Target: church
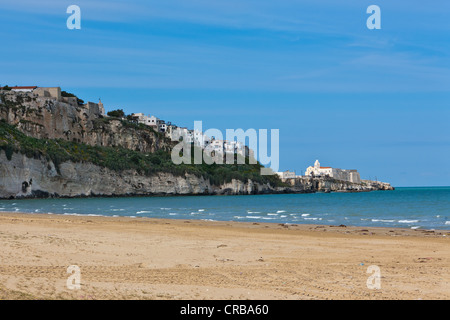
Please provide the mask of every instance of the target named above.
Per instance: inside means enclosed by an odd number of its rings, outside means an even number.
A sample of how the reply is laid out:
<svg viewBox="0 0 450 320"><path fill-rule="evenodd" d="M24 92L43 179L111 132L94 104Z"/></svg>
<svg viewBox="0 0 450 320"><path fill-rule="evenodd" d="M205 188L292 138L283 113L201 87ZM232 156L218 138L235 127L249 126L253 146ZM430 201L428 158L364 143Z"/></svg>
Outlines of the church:
<svg viewBox="0 0 450 320"><path fill-rule="evenodd" d="M329 167L321 167L319 160L316 160L313 166L308 167L305 173L306 176L316 176L329 177L333 178L337 180L341 180L350 182L355 183L361 183L361 179L359 173L355 170L347 170Z"/></svg>

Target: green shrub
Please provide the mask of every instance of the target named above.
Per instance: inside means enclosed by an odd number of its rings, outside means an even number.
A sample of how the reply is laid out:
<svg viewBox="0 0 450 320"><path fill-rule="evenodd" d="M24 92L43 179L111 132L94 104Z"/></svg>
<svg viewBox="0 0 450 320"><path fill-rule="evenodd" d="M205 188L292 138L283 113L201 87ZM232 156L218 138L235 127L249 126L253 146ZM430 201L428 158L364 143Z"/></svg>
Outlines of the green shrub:
<svg viewBox="0 0 450 320"><path fill-rule="evenodd" d="M107 114L108 116L113 117L120 118L124 118L125 116L125 114L123 110L121 109L116 109L118 110L109 111Z"/></svg>

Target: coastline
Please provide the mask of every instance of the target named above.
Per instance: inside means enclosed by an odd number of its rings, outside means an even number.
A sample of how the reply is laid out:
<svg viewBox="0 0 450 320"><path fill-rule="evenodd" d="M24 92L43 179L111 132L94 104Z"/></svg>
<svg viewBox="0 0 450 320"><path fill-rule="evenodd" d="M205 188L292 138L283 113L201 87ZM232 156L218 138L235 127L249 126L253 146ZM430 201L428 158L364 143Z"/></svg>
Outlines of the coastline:
<svg viewBox="0 0 450 320"><path fill-rule="evenodd" d="M326 193L326 194L333 193L365 193L379 191L393 191L396 189L388 190L379 189L367 190L337 190L333 191L311 190L300 190L287 187L279 187L278 190L250 193L228 193L224 192L220 193L156 193L141 194L137 193L113 194L97 194L93 193L87 194L83 194L71 196L55 194L48 194L44 192L37 191L30 195L23 195L12 197L0 197L0 201L32 200L45 199L78 199L101 198L130 198L137 197L141 198L150 197L185 197L208 196L231 196L268 195L291 194L308 194L319 193L317 194Z"/></svg>
<svg viewBox="0 0 450 320"><path fill-rule="evenodd" d="M77 216L0 212L0 234L3 246L0 258L0 298L5 299L308 299L450 299L450 230L416 230L395 228L330 226L307 224L289 225L272 223L238 222L115 217ZM68 265L78 265L81 270L81 290L69 290L66 286ZM370 264L380 266L382 283L379 290L368 289L366 283L368 277L367 268Z"/></svg>

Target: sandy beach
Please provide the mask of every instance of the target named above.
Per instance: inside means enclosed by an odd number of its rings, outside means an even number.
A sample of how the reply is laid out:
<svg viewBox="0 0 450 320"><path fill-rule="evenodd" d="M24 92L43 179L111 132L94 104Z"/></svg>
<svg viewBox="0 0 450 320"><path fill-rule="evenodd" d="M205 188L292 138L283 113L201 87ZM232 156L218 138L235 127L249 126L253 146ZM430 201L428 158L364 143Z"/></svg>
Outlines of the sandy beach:
<svg viewBox="0 0 450 320"><path fill-rule="evenodd" d="M434 231L388 228L370 228L338 226L264 224L260 223L214 222L194 220L170 220L143 218L116 218L36 214L0 213L0 299L250 299L290 300L317 299L450 299L450 231ZM71 264L80 267L81 289L68 289L67 280L71 275L66 271ZM369 266L378 266L380 276L379 289L367 284L373 273L367 273Z"/></svg>

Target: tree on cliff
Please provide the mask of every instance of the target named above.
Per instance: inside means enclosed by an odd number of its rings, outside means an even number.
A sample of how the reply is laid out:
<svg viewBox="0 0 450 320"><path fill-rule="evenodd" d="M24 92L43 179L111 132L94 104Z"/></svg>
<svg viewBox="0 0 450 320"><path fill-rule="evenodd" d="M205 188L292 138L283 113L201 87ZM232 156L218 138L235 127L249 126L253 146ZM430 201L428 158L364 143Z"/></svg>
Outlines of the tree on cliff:
<svg viewBox="0 0 450 320"><path fill-rule="evenodd" d="M120 118L124 118L125 116L125 114L123 110L121 109L116 109L118 110L109 111L107 114L108 116L113 117Z"/></svg>

